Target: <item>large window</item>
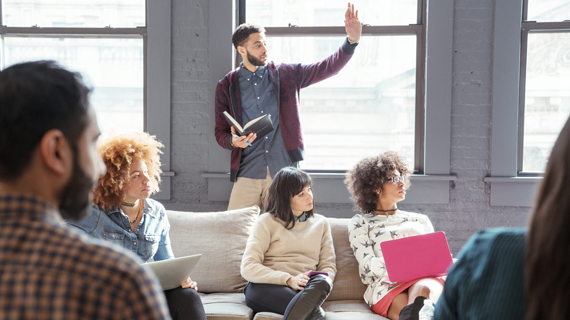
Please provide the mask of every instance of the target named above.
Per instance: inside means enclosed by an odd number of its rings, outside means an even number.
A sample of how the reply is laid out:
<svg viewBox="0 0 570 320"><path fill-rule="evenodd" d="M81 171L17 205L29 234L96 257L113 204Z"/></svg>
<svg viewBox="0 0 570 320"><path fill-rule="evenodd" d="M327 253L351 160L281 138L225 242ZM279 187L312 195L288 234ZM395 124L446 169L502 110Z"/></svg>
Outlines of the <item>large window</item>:
<svg viewBox="0 0 570 320"><path fill-rule="evenodd" d="M302 168L310 170L345 170L351 168L359 159L390 150L397 151L405 157L408 164L419 173L423 171L424 93L425 31L423 22L424 9L422 0L382 1L353 1L359 12L359 19L364 25L362 38L354 56L348 64L338 75L301 90L301 117L305 140L306 160L301 162ZM344 0L283 1L279 0L241 0L239 5L246 6L239 20L266 26L270 59L276 62L312 63L323 59L339 49L346 35L343 22L347 4Z"/></svg>
<svg viewBox="0 0 570 320"><path fill-rule="evenodd" d="M562 127L570 114L570 2L566 0L525 0L523 15L521 45L521 86L520 103L521 107L518 170L519 174L530 174L544 171L548 157L555 141Z"/></svg>
<svg viewBox="0 0 570 320"><path fill-rule="evenodd" d="M91 102L97 114L99 124L103 133L115 128L141 130L145 129L144 85L145 81L145 73L146 7L145 0L116 0L111 2L103 0L79 1L73 0L0 0L2 14L0 27L1 45L1 69L20 62L39 60L55 60L68 69L81 72L87 85L93 88Z"/></svg>

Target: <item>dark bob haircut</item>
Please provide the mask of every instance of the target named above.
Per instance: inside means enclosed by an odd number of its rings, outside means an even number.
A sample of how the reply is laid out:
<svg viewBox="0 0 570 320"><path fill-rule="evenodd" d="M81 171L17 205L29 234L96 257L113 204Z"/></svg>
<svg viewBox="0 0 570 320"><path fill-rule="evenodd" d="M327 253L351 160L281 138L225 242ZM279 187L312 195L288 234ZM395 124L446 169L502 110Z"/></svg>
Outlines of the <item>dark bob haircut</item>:
<svg viewBox="0 0 570 320"><path fill-rule="evenodd" d="M20 177L31 161L33 152L47 131L54 129L59 129L74 148L88 123L87 111L88 107L88 97L90 90L83 83L81 75L66 70L53 61L38 61L16 64L0 72L0 155L0 180L14 180Z"/></svg>
<svg viewBox="0 0 570 320"><path fill-rule="evenodd" d="M238 26L235 30L232 36L232 42L236 50L238 46L244 46L250 34L257 33L264 33L267 31L262 26L246 23L245 23Z"/></svg>
<svg viewBox="0 0 570 320"><path fill-rule="evenodd" d="M312 180L308 174L299 169L291 167L285 167L276 174L269 188L268 192L267 207L268 211L276 217L284 221L286 229L292 229L295 224L295 217L293 214L291 206L291 201L294 196L298 194L306 187L312 187ZM311 210L306 212L307 219L313 216L314 212L314 205Z"/></svg>
<svg viewBox="0 0 570 320"><path fill-rule="evenodd" d="M407 189L410 185L409 176L412 172L405 163L405 159L397 153L393 151L389 151L379 155L365 158L358 162L354 168L348 172L344 181L351 195L351 199L353 200L355 209L364 213L368 213L376 209L378 198L377 190L382 190L384 182L388 180L391 175L397 170L406 178L405 185Z"/></svg>

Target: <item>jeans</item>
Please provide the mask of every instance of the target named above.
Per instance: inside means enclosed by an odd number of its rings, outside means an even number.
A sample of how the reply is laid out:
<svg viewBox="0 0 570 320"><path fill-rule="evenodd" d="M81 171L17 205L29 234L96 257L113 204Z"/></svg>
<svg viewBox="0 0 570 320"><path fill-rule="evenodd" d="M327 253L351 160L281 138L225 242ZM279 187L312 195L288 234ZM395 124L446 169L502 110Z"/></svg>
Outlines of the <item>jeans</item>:
<svg viewBox="0 0 570 320"><path fill-rule="evenodd" d="M174 289L164 291L171 316L173 320L180 319L207 320L202 302L195 289L178 287Z"/></svg>
<svg viewBox="0 0 570 320"><path fill-rule="evenodd" d="M316 275L311 278L303 290L299 291L293 289L287 286L270 284L249 283L244 290L247 306L251 308L255 313L262 312L271 312L285 315L282 319L299 320L323 319L325 314L321 307L324 302L332 290L332 284L331 279L323 275Z"/></svg>

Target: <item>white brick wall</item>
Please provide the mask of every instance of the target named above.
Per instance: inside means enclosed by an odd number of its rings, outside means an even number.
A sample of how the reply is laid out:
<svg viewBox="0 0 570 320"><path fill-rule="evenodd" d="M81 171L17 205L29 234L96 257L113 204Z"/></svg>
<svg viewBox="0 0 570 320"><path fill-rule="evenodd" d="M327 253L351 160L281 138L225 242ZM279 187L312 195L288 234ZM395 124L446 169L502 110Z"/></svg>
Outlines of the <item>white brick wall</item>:
<svg viewBox="0 0 570 320"><path fill-rule="evenodd" d="M458 178L450 192L450 205L401 205L401 209L428 214L435 228L446 232L454 255L472 234L481 228L501 226L526 226L529 208L511 207L489 207L489 188L482 180L490 173L491 123L491 85L494 0L456 0L454 11L453 79L451 133L451 172L456 174ZM207 197L207 181L200 174L208 169L208 139L213 139L213 121L208 114L215 104L209 98L215 88L209 88L209 64L208 57L208 0L172 0L172 155L171 166L176 175L172 180L172 200L164 203L168 209L196 211L225 210L227 202L208 202ZM351 205L324 204L317 201L317 211L330 216L349 217L353 214Z"/></svg>

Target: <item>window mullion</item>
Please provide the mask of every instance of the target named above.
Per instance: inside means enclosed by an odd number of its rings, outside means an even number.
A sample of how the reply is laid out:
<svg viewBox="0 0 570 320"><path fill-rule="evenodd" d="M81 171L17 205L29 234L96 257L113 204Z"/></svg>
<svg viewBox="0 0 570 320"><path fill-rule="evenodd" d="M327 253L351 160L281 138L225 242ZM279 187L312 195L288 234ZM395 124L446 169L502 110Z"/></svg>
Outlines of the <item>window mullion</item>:
<svg viewBox="0 0 570 320"><path fill-rule="evenodd" d="M518 135L518 141L517 164L516 172L519 174L522 172L523 165L524 145L524 129L525 107L526 83L526 75L528 40L528 29L526 29L523 22L521 37L521 50L520 63L519 96L519 109L518 126L519 130Z"/></svg>

